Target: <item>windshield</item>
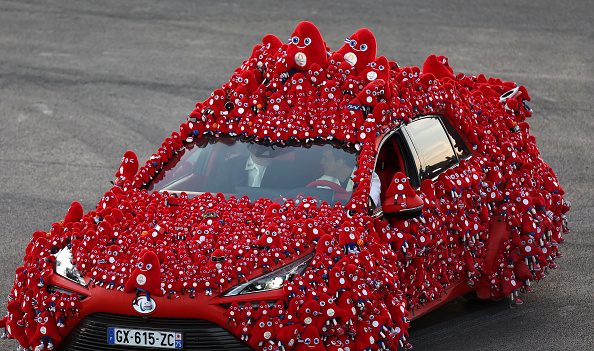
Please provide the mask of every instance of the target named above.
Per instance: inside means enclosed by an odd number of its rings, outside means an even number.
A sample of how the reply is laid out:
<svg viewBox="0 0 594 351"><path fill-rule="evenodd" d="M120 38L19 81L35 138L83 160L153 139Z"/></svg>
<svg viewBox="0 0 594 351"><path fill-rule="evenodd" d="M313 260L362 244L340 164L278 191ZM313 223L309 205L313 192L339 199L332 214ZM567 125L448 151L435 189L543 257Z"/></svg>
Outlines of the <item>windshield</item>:
<svg viewBox="0 0 594 351"><path fill-rule="evenodd" d="M280 202L290 198L297 199L310 196L329 203L340 202L344 204L349 200L353 189L352 176L356 166L356 155L354 149L345 149L333 144L313 142L307 143L295 143L288 146L271 145L267 146L229 137L211 138L202 139L189 145L172 160L150 185L149 190L166 191L172 193L185 192L192 196L206 192L221 193L238 197L246 195L251 199L266 198Z"/></svg>

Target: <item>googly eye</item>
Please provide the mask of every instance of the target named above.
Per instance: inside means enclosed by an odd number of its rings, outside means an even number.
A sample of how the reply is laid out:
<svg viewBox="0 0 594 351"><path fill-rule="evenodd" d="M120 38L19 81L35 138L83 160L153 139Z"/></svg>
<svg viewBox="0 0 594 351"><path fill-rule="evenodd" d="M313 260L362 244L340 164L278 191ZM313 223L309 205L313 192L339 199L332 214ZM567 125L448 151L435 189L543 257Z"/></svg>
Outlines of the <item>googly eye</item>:
<svg viewBox="0 0 594 351"><path fill-rule="evenodd" d="M304 39L304 44L306 45L310 45L312 41L311 38L307 37Z"/></svg>
<svg viewBox="0 0 594 351"><path fill-rule="evenodd" d="M144 265L142 262L138 262L140 263L137 263L137 267L141 269L142 269Z"/></svg>
<svg viewBox="0 0 594 351"><path fill-rule="evenodd" d="M368 48L369 47L365 44L363 44L360 46L360 50L362 51L366 51Z"/></svg>
<svg viewBox="0 0 594 351"><path fill-rule="evenodd" d="M147 270L150 270L152 268L152 264L151 263L147 263L145 267L146 267Z"/></svg>
<svg viewBox="0 0 594 351"><path fill-rule="evenodd" d="M381 71L382 71L386 68L382 65L381 65L377 68Z"/></svg>
<svg viewBox="0 0 594 351"><path fill-rule="evenodd" d="M358 43L354 40L350 40L349 43L349 44L353 49L356 45Z"/></svg>

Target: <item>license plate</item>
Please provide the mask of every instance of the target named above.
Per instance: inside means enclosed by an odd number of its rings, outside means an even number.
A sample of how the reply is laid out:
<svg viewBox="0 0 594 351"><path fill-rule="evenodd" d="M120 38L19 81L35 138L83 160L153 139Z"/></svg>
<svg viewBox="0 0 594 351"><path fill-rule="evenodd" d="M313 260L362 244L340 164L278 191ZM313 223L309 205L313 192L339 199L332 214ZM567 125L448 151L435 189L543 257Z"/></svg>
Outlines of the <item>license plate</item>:
<svg viewBox="0 0 594 351"><path fill-rule="evenodd" d="M107 343L111 345L120 345L131 346L148 347L174 349L183 349L183 338L181 332L175 332L154 330L121 328L117 327L107 327Z"/></svg>

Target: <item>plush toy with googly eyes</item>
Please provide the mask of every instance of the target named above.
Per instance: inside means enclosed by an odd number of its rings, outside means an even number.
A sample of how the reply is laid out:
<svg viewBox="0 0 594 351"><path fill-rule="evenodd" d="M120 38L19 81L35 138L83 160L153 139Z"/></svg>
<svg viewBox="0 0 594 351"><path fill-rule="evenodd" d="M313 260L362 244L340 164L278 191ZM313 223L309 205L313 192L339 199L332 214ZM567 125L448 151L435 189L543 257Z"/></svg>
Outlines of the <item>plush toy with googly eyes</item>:
<svg viewBox="0 0 594 351"><path fill-rule="evenodd" d="M126 293L136 292L138 294L144 292L150 297L150 295L159 296L163 296L163 293L161 289L161 280L160 263L156 254L152 251L146 250L141 256L141 260L137 263L136 267L125 284L124 291Z"/></svg>
<svg viewBox="0 0 594 351"><path fill-rule="evenodd" d="M44 311L36 317L37 327L35 333L31 339L31 345L35 345L35 351L48 350L53 350L55 344L60 343L61 337L57 329L55 318L48 311Z"/></svg>
<svg viewBox="0 0 594 351"><path fill-rule="evenodd" d="M348 63L355 68L355 73L362 72L369 63L373 62L376 58L376 40L374 34L367 28L361 28L345 39L343 46L337 51L344 59Z"/></svg>
<svg viewBox="0 0 594 351"><path fill-rule="evenodd" d="M308 71L314 62L324 68L327 64L326 45L318 28L312 23L308 21L303 21L298 24L289 39L286 58L284 63L277 67L277 73L283 73L293 69L304 71Z"/></svg>

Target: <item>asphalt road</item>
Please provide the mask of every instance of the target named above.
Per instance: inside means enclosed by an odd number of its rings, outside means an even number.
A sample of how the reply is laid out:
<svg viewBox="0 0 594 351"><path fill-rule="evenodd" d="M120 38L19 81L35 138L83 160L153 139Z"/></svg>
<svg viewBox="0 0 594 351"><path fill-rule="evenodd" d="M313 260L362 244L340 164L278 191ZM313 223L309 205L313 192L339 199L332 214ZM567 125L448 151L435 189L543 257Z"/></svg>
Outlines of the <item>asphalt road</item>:
<svg viewBox="0 0 594 351"><path fill-rule="evenodd" d="M199 2L109 1L0 1L0 296L6 296L12 284L14 269L21 263L25 247L34 229L49 229L51 223L62 218L72 199L81 201L86 209L93 207L109 185L123 152L130 147L146 160L171 130L176 129L197 100L201 100L223 83L266 32L287 38L298 21L308 18L318 25L332 50L340 46L344 37L360 27L369 27L376 33L379 53L395 59L402 65L421 65L428 53L446 54L456 72L493 75L528 86L535 115L530 121L543 157L556 171L574 208L570 214L572 233L566 237L559 269L554 271L527 296L522 307L510 310L505 303L472 303L458 300L412 324L411 338L416 350L594 350L594 224L594 182L590 175L594 157L593 76L594 39L593 27L594 1L431 1L423 4L374 1L369 3L346 0L324 4L313 1L282 4L273 1ZM0 343L0 350L14 350L14 342Z"/></svg>

